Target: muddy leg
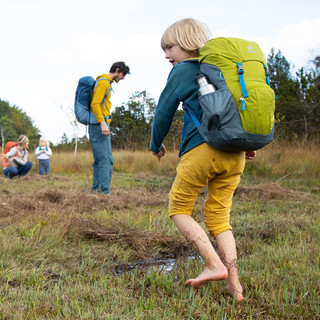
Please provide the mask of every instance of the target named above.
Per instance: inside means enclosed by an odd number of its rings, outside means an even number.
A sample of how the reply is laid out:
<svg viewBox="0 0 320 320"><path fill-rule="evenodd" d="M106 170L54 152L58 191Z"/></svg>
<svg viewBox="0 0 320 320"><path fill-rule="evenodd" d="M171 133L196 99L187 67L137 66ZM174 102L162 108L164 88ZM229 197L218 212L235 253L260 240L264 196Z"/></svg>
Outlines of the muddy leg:
<svg viewBox="0 0 320 320"><path fill-rule="evenodd" d="M201 288L210 281L217 281L226 279L228 275L227 269L220 259L213 247L207 235L200 225L190 216L185 214L172 215L172 219L184 237L191 243L195 250L199 253L203 260L206 266L206 270L202 273L196 278L187 280L185 283L193 287Z"/></svg>
<svg viewBox="0 0 320 320"><path fill-rule="evenodd" d="M237 255L235 241L231 230L220 233L220 234L216 236L216 240L218 247L219 254L223 263L227 267L228 271L228 275L226 287L227 292L233 297L236 297L236 302L241 302L244 298L242 294L243 290L239 280L238 270L237 263Z"/></svg>

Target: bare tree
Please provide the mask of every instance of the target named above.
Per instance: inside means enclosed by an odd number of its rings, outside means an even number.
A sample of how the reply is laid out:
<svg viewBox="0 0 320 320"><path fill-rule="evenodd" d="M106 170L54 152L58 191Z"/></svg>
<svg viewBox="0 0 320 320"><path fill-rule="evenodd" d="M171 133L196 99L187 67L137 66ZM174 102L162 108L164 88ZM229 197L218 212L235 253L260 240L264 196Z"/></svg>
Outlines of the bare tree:
<svg viewBox="0 0 320 320"><path fill-rule="evenodd" d="M65 108L62 106L61 107L62 111L66 114L71 125L73 133L72 137L75 141L74 158L76 157L77 151L78 141L78 137L80 129L79 126L79 122L76 120L73 108L69 107Z"/></svg>
<svg viewBox="0 0 320 320"><path fill-rule="evenodd" d="M6 116L4 116L0 118L0 129L1 145L3 151L5 144L5 140L8 136L9 139L13 139L16 134L16 133L13 127L13 123L11 119Z"/></svg>

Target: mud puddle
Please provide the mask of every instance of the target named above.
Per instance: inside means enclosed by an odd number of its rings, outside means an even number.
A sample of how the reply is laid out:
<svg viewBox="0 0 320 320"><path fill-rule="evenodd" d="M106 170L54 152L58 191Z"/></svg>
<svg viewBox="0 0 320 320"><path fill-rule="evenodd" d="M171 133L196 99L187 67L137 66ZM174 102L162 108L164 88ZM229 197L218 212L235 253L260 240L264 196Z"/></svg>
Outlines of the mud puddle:
<svg viewBox="0 0 320 320"><path fill-rule="evenodd" d="M132 274L138 271L146 272L147 273L152 271L157 272L164 274L174 271L178 264L186 263L190 260L198 259L194 256L184 256L186 257L172 258L159 258L139 260L132 263L124 264L120 264L115 267L113 271L114 275L119 276L119 277L125 274Z"/></svg>

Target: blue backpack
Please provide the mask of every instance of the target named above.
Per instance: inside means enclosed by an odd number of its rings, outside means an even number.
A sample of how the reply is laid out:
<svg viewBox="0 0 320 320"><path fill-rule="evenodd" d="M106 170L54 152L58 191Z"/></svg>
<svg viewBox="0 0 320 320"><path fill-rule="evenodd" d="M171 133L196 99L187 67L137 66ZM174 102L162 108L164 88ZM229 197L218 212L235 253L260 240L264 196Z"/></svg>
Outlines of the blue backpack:
<svg viewBox="0 0 320 320"><path fill-rule="evenodd" d="M87 76L80 78L75 94L74 111L77 121L85 125L92 124L98 124L95 116L91 110L91 104L94 91L95 92L97 85L100 80L104 80L108 81L109 85L106 94L100 104L103 104L108 95L111 89L111 84L109 80L105 78L101 78L97 80L90 76ZM107 117L104 116L105 120L111 119L111 115Z"/></svg>

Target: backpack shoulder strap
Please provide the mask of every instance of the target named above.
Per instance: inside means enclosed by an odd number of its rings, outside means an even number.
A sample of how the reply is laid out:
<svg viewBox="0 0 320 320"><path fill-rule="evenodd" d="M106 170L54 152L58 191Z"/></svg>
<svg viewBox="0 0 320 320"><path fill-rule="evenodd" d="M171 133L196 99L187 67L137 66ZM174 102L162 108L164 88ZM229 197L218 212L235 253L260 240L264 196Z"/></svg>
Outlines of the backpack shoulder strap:
<svg viewBox="0 0 320 320"><path fill-rule="evenodd" d="M94 91L96 91L96 89L97 85L100 80L105 80L109 83L109 87L111 87L111 83L109 79L105 78L100 78L96 80L95 83L94 87Z"/></svg>
<svg viewBox="0 0 320 320"><path fill-rule="evenodd" d="M19 155L19 151L18 146L15 146L16 150L15 158L16 157L24 158L24 155Z"/></svg>
<svg viewBox="0 0 320 320"><path fill-rule="evenodd" d="M186 113L186 114L183 125L181 136L181 141L182 141L186 133L186 131L190 118L191 118L197 128L200 126L200 122L198 120L192 113L185 105L183 105L183 109ZM181 147L180 145L179 153L179 157L181 157Z"/></svg>
<svg viewBox="0 0 320 320"><path fill-rule="evenodd" d="M188 110L186 106L184 106L185 110L185 111L188 115L193 121L196 127L198 128L200 125L200 123L197 118L193 115L191 111Z"/></svg>
<svg viewBox="0 0 320 320"><path fill-rule="evenodd" d="M100 79L96 80L94 88L93 92L94 91L95 93L97 85L100 80L106 80L109 84L108 89L102 101L101 100L101 104L104 103L104 102L109 94L111 89L113 92L112 86L110 80L109 80L106 78L98 78Z"/></svg>
<svg viewBox="0 0 320 320"><path fill-rule="evenodd" d="M16 152L15 156L17 156L19 152L18 146L17 145L13 146L16 148Z"/></svg>

